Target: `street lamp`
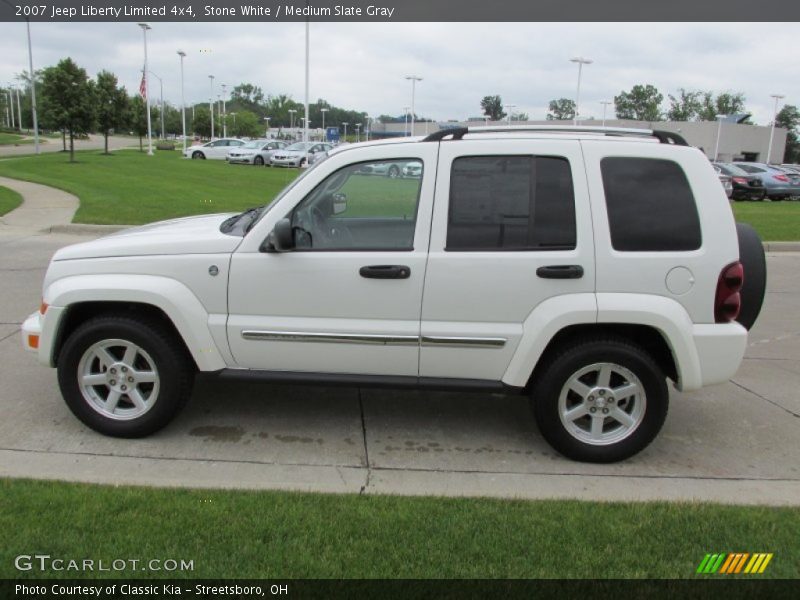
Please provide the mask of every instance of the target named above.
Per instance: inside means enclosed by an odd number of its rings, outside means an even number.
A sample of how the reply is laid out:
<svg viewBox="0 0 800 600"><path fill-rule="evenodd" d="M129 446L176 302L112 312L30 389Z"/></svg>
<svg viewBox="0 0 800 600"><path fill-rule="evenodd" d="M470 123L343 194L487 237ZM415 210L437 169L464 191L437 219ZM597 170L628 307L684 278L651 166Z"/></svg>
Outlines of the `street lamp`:
<svg viewBox="0 0 800 600"><path fill-rule="evenodd" d="M165 139L164 124L164 114L163 91L163 80L157 75L153 72L149 70L149 74L157 78L160 84L160 138Z"/></svg>
<svg viewBox="0 0 800 600"><path fill-rule="evenodd" d="M10 123L11 129L16 129L15 112L13 98L13 89L10 83L7 83L7 98L8 106L10 106L11 114L11 119Z"/></svg>
<svg viewBox="0 0 800 600"><path fill-rule="evenodd" d="M409 108L411 108L407 106L403 106L405 118L404 116L404 136L408 136L408 118Z"/></svg>
<svg viewBox="0 0 800 600"><path fill-rule="evenodd" d="M357 143L360 142L360 129L362 125L361 123L357 123L356 125L355 123L356 135L356 141Z"/></svg>
<svg viewBox="0 0 800 600"><path fill-rule="evenodd" d="M306 18L305 29L305 98L304 107L305 117L303 133L303 141L308 142L309 105L309 55L310 39L309 20ZM308 0L306 0L306 5L308 8ZM305 164L309 164L307 160Z"/></svg>
<svg viewBox="0 0 800 600"><path fill-rule="evenodd" d="M778 101L786 97L783 95L773 94L769 96L774 98L775 102L774 115L770 132L768 151L766 161L769 165L771 158L771 153L775 126L775 122L777 118L778 110Z"/></svg>
<svg viewBox="0 0 800 600"><path fill-rule="evenodd" d="M348 122L344 122L340 123L344 126L344 140L346 143L347 130Z"/></svg>
<svg viewBox="0 0 800 600"><path fill-rule="evenodd" d="M320 111L322 115L322 122L323 136L324 134L327 140L327 136L325 133L325 113L329 111L329 109L327 108L321 108Z"/></svg>
<svg viewBox="0 0 800 600"><path fill-rule="evenodd" d="M213 87L214 75L209 75L210 83L209 107L210 111L211 129L211 138L213 141L214 135L214 119L213 96Z"/></svg>
<svg viewBox="0 0 800 600"><path fill-rule="evenodd" d="M728 115L718 114L714 116L718 121L718 126L715 151L714 160L717 161L719 160L719 146L721 134L721 130L722 120Z"/></svg>
<svg viewBox="0 0 800 600"><path fill-rule="evenodd" d="M34 131L35 149L35 154L40 154L40 146L38 124L36 99L35 84L35 74L33 65L30 26L30 22L28 18L26 18L28 49L29 66L31 99L32 118Z"/></svg>
<svg viewBox="0 0 800 600"><path fill-rule="evenodd" d="M143 32L144 42L144 66L143 71L147 118L148 140L148 155L153 156L152 141L152 130L151 125L150 102L148 68L147 39L147 31L152 28L146 23L138 23Z"/></svg>
<svg viewBox="0 0 800 600"><path fill-rule="evenodd" d="M290 130L292 130L294 136L293 128L294 130L294 114L298 111L295 109L288 109L288 111L290 115Z"/></svg>
<svg viewBox="0 0 800 600"><path fill-rule="evenodd" d="M507 118L507 122L509 126L510 126L512 118L513 110L518 105L514 104L506 104L506 108L508 109Z"/></svg>
<svg viewBox="0 0 800 600"><path fill-rule="evenodd" d="M422 81L422 78L415 75L410 75L405 77L406 80L410 80L412 83L411 113L411 136L414 132L415 118L415 86L417 81Z"/></svg>
<svg viewBox="0 0 800 600"><path fill-rule="evenodd" d="M226 115L227 117L226 108L226 84L222 84L222 113L223 133L223 137L227 138L227 122Z"/></svg>
<svg viewBox="0 0 800 600"><path fill-rule="evenodd" d="M264 117L264 119L267 123L265 133L265 138L268 138L269 136L269 123L271 119L271 117Z"/></svg>
<svg viewBox="0 0 800 600"><path fill-rule="evenodd" d="M605 127L606 123L606 114L607 106L613 104L613 102L611 101L605 101L605 100L600 102L603 106L603 112L602 127Z"/></svg>
<svg viewBox="0 0 800 600"><path fill-rule="evenodd" d="M178 50L177 53L180 57L181 73L181 105L182 125L183 147L184 154L186 150L186 123L185 110L184 87L184 67L183 62L186 54L183 50Z"/></svg>
<svg viewBox="0 0 800 600"><path fill-rule="evenodd" d="M586 65L594 63L593 61L584 57L578 56L570 59L570 62L577 63L578 65L578 74L577 87L575 112L574 121L574 125L578 126L577 125L578 120L579 116L580 96L580 87L581 81L582 67L585 63Z"/></svg>

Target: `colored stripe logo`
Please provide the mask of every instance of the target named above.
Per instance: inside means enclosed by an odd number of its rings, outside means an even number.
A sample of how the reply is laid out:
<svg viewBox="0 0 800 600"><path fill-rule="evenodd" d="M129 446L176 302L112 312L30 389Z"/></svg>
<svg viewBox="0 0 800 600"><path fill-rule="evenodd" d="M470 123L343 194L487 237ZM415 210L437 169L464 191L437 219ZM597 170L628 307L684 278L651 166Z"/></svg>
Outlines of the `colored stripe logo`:
<svg viewBox="0 0 800 600"><path fill-rule="evenodd" d="M714 554L708 553L701 562L696 571L697 574L763 574L767 566L773 557L773 553L718 553Z"/></svg>

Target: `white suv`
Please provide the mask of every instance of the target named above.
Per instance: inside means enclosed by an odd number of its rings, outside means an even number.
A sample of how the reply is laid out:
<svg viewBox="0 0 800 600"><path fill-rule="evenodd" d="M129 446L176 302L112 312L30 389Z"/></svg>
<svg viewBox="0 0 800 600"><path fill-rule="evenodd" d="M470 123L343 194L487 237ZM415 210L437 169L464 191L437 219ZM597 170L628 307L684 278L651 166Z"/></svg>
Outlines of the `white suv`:
<svg viewBox="0 0 800 600"><path fill-rule="evenodd" d="M59 386L70 409L87 425L109 436L144 437L166 425L189 398L195 372L276 382L394 386L529 394L543 436L561 453L577 460L611 462L636 454L655 437L667 416L669 378L683 392L726 381L737 371L763 298L766 272L762 244L748 227L737 228L727 199L707 158L674 134L644 130L542 127L444 130L430 136L343 146L302 174L268 205L236 215L207 215L153 224L58 250L46 272L42 308L23 324L23 341L45 364L58 368ZM373 177L388 164L403 164L415 177Z"/></svg>

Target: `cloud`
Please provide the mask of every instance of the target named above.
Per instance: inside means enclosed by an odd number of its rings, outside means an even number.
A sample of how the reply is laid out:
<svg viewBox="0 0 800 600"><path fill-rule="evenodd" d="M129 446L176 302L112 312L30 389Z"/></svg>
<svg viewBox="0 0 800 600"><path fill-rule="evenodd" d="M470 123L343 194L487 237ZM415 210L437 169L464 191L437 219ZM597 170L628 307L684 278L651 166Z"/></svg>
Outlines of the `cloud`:
<svg viewBox="0 0 800 600"><path fill-rule="evenodd" d="M437 119L460 119L480 114L479 101L484 95L497 94L534 118L543 118L550 99L575 96L577 69L568 59L580 53L595 61L583 69L581 113L600 115L601 102L638 83L652 83L666 96L679 88L742 91L757 123L771 120L773 93L785 94L787 103L800 104L800 79L793 55L800 28L798 23L758 23L759 36L748 23L459 23L456 36L451 23L311 23L311 102L321 97L337 105L377 114L401 114L411 99L410 83L403 76L413 73L424 78L417 86L417 113ZM222 84L255 83L269 93L287 93L301 102L304 95L304 23L154 23L149 38L150 69L164 80L164 97L175 104L180 100L178 48L186 51L186 102L207 101L210 93L208 74L215 74L216 96ZM69 55L94 76L101 68L115 72L130 92L137 90L143 61L142 33L135 23L32 23L35 67L41 68ZM0 83L6 83L28 66L24 24L0 22Z"/></svg>

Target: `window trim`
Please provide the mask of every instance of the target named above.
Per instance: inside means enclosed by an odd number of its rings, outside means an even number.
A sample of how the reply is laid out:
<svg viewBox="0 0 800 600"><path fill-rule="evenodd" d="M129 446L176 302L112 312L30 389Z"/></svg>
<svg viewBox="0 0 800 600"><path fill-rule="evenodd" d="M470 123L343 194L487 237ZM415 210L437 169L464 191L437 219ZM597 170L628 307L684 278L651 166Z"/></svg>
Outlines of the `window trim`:
<svg viewBox="0 0 800 600"><path fill-rule="evenodd" d="M292 220L295 212L301 204L332 176L344 169L350 168L356 165L384 162L410 162L415 161L422 164L422 175L418 178L412 178L419 182L416 198L414 216L412 221L414 225L413 230L412 243L411 247L389 248L374 247L356 248L293 248L292 252L316 253L325 252L334 252L338 253L345 252L413 252L415 248L417 219L419 215L423 179L426 171L425 160L421 157L407 157L403 158L371 159L353 162L343 166L327 175L324 179L298 201L285 218ZM375 177L365 173L364 177Z"/></svg>
<svg viewBox="0 0 800 600"><path fill-rule="evenodd" d="M565 156L546 154L486 154L469 154L459 155L453 158L450 164L449 181L448 205L447 218L443 252L542 252L575 251L578 246L578 232L577 211L575 191L575 181L572 172L572 162ZM573 191L572 195L573 209L573 223L575 231L575 241L574 245L530 246L509 248L503 247L488 248L484 247L463 247L457 248L447 247L453 207L452 199L453 195L453 170L455 162L463 158L551 158L565 161L568 165Z"/></svg>

